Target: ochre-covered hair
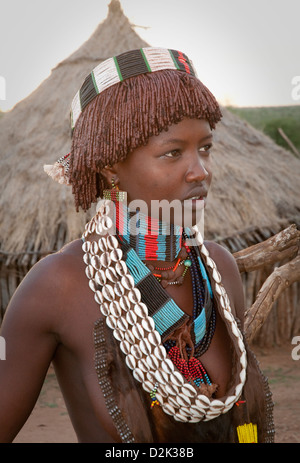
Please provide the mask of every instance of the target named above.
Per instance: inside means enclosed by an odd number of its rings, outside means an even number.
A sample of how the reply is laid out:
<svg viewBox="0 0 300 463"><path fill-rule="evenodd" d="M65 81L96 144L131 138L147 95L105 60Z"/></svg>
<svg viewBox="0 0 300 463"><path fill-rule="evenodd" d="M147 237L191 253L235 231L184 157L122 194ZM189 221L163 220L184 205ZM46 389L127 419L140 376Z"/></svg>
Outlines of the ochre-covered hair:
<svg viewBox="0 0 300 463"><path fill-rule="evenodd" d="M97 201L106 185L101 171L107 164L111 166L125 159L130 152L140 146L146 145L150 137L156 135L165 130L172 124L180 122L185 117L191 118L206 119L213 130L221 117L221 113L218 103L212 94L196 77L177 70L165 70L151 73L143 74L127 79L108 88L93 99L81 113L76 123L73 133L69 170L68 174L75 200L76 210L80 207L85 210L89 209L92 203Z"/></svg>
<svg viewBox="0 0 300 463"><path fill-rule="evenodd" d="M157 135L171 125L180 122L184 117L191 118L204 119L208 121L212 130L221 118L221 111L215 98L196 76L196 72L190 59L183 53L177 50L152 47L147 47L128 51L105 60L95 67L85 80L73 99L71 108L72 144L70 153L61 157L52 165L45 165L44 170L57 182L71 184L77 212L81 208L86 211L102 194L105 184L105 178L101 172L105 166L111 166L124 160L129 153L142 145L146 145L150 137Z"/></svg>

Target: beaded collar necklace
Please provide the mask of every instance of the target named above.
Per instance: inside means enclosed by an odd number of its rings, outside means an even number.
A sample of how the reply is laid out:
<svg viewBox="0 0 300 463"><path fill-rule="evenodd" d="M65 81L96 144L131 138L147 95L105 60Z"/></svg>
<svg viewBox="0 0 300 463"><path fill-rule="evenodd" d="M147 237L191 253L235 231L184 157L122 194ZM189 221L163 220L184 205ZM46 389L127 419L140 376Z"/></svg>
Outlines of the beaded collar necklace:
<svg viewBox="0 0 300 463"><path fill-rule="evenodd" d="M172 262L178 255L182 246L182 235L183 231L182 227L164 222L150 217L139 211L130 211L125 203L115 201L114 204L115 217L113 219L116 225L116 231L119 236L133 248L142 261L148 260Z"/></svg>
<svg viewBox="0 0 300 463"><path fill-rule="evenodd" d="M114 336L120 343L120 349L124 353L126 365L131 369L135 379L141 383L144 389L151 394L155 394L155 399L165 412L178 421L193 423L212 419L229 410L240 398L246 378L246 352L241 334L231 310L229 300L221 281L221 277L203 242L201 235L197 233L196 240L212 281L212 290L216 298L219 313L222 318L233 341L233 347L237 360L237 382L230 389L227 396L220 400L212 398L212 392L206 385L190 382L168 356L163 340L166 331L160 335L158 320L164 321L164 311L157 317L151 315L151 305L149 299L155 299L156 306L162 306L160 297L166 297L166 292L155 292L155 298L148 293L148 305L142 299L147 293L147 287L143 286L147 280L147 274L137 282L130 270L128 257L131 250L122 249L117 238L111 234L114 228L113 222L109 216L109 205L104 202L96 215L87 225L83 237L85 241L82 246L86 265L86 275L89 280L89 285L104 317L107 325L111 328ZM172 305L172 314L182 315L170 301L165 300L165 310ZM89 241L94 233L100 236L97 240ZM179 318L178 326L186 321ZM158 282L152 279L153 285Z"/></svg>

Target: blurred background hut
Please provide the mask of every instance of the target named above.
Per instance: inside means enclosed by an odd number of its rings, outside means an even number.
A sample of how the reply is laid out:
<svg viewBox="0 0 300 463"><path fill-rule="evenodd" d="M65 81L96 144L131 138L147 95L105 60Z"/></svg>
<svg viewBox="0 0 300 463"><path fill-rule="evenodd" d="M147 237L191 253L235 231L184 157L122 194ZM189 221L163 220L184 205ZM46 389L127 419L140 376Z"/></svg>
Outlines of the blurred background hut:
<svg viewBox="0 0 300 463"><path fill-rule="evenodd" d="M0 119L0 161L1 165L0 200L1 205L0 266L0 322L12 295L24 276L39 259L58 250L67 242L80 237L85 224L94 211L76 213L70 188L54 183L43 171L43 165L53 162L70 150L70 133L69 110L73 97L88 73L100 62L109 57L131 49L149 46L137 34L122 10L118 0L111 0L108 16L97 28L90 38L79 49L53 69L50 76L30 95ZM214 168L214 179L205 216L205 238L217 241L233 253L266 239L293 223L299 226L300 218L299 195L299 183L300 161L290 152L278 146L269 138L224 108L224 117L216 129L213 156ZM255 338L255 342L261 345L269 345L289 340L300 331L300 286L299 281L286 290L275 304L268 320ZM260 287L274 268L264 268L258 271L243 274L247 306L251 305Z"/></svg>

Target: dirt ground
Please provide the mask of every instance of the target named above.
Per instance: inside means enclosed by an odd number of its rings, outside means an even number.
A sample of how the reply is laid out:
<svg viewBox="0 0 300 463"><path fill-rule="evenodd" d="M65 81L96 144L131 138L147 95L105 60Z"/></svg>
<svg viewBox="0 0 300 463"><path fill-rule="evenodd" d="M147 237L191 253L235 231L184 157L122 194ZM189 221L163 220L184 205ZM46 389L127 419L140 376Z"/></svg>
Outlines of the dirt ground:
<svg viewBox="0 0 300 463"><path fill-rule="evenodd" d="M274 415L276 430L275 443L300 443L300 401L299 397L300 387L300 361L293 360L291 354L294 346L289 345L267 349L257 348L253 349L260 363L261 369L269 379L270 386L275 404ZM64 401L60 392L53 369L50 368L38 401L29 419L15 440L14 443L76 443L76 436L73 430Z"/></svg>

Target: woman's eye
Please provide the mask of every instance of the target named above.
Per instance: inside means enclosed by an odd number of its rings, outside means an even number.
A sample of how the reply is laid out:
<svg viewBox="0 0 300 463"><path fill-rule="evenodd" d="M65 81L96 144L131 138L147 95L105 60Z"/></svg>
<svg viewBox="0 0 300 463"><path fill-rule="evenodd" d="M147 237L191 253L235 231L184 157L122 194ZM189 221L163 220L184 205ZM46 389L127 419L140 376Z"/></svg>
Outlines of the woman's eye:
<svg viewBox="0 0 300 463"><path fill-rule="evenodd" d="M209 153L210 149L212 148L212 144L209 144L204 146L200 148L199 147L199 152L205 152Z"/></svg>
<svg viewBox="0 0 300 463"><path fill-rule="evenodd" d="M166 157L172 158L176 158L176 157L180 156L180 152L177 150L173 150L169 152L164 155Z"/></svg>

